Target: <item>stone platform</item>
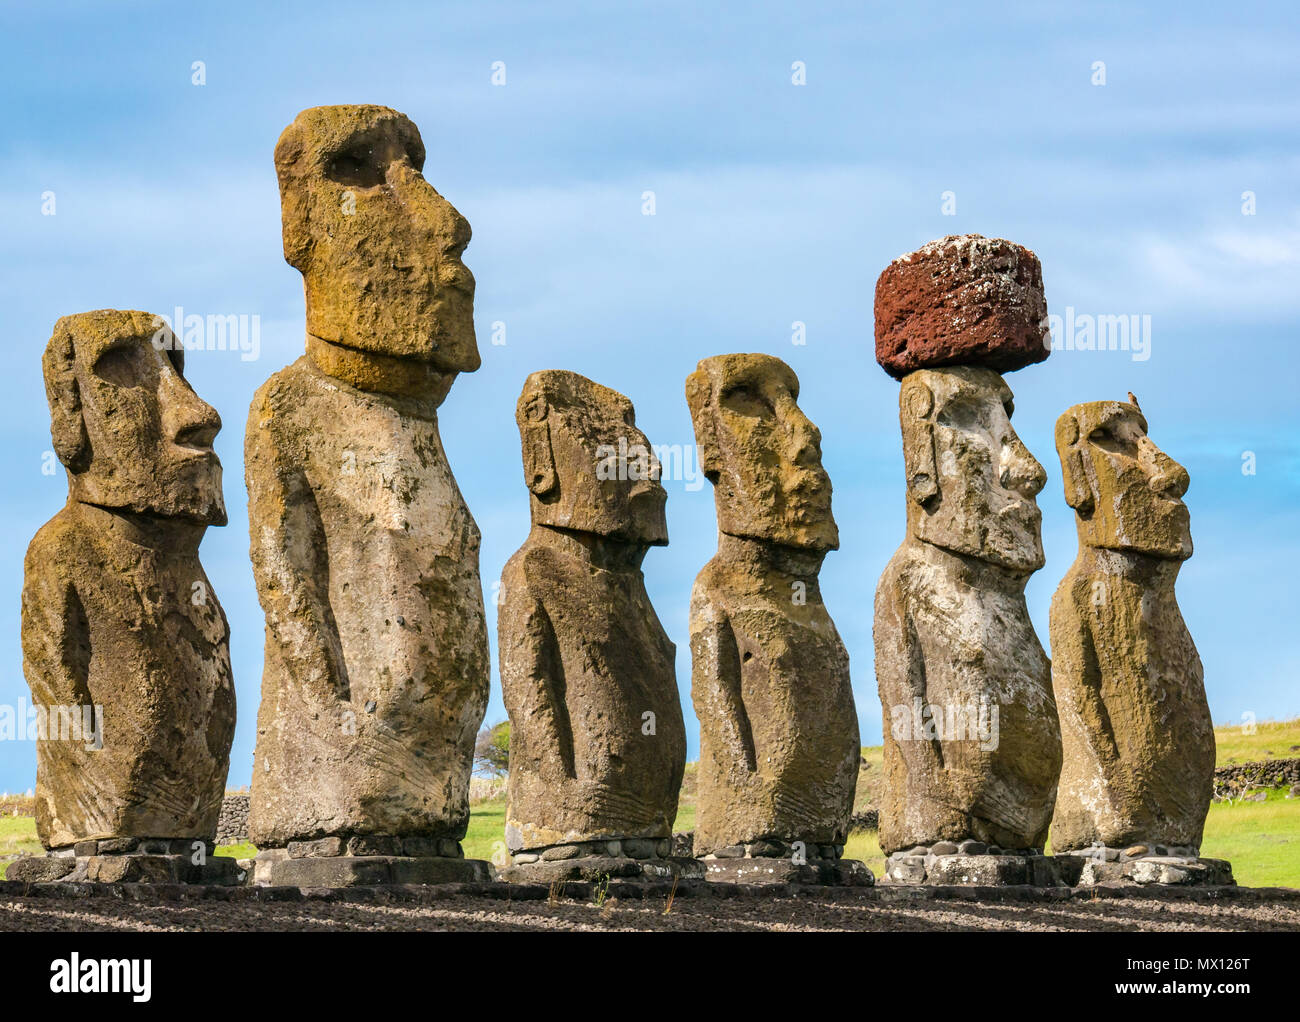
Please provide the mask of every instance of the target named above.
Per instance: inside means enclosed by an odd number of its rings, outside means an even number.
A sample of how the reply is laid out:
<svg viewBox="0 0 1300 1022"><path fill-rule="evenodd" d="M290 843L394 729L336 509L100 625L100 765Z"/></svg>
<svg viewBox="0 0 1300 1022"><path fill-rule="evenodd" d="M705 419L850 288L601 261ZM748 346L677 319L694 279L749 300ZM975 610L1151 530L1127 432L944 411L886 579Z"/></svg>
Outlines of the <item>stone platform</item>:
<svg viewBox="0 0 1300 1022"><path fill-rule="evenodd" d="M91 883L190 884L228 886L243 884L248 877L234 859L215 856L212 842L191 838L115 838L83 841L68 847L50 850L46 854L23 857L10 865L6 875L9 880L24 883Z"/></svg>
<svg viewBox="0 0 1300 1022"><path fill-rule="evenodd" d="M792 884L835 886L868 887L875 884L875 876L861 861L837 858L813 859L797 863L793 858L753 856L721 858L711 856L700 860L705 867L708 880L720 883L734 883L755 885Z"/></svg>
<svg viewBox="0 0 1300 1022"><path fill-rule="evenodd" d="M460 843L453 839L359 835L350 837L330 836L307 841L290 842L287 847L260 850L254 861L252 883L259 886L321 887L346 887L397 884L489 883L493 878L493 870L489 862L464 858Z"/></svg>
<svg viewBox="0 0 1300 1022"><path fill-rule="evenodd" d="M675 855L673 838L657 838L610 838L570 842L548 846L513 850L511 864L499 873L499 879L515 884L549 884L568 881L606 882L613 878L628 880L703 880L704 866L688 855Z"/></svg>
<svg viewBox="0 0 1300 1022"><path fill-rule="evenodd" d="M887 859L885 876L881 882L888 884L996 887L1006 886L1056 887L1065 884L1059 864L1038 849L1021 849L1007 850L973 841L939 842L929 847L917 846L909 850L893 852Z"/></svg>
<svg viewBox="0 0 1300 1022"><path fill-rule="evenodd" d="M705 867L700 861L688 857L672 856L637 859L626 856L593 856L589 855L563 860L542 860L509 866L498 873L498 879L513 884L552 884L558 882L578 881L598 883L613 879L626 881L701 880L705 879Z"/></svg>
<svg viewBox="0 0 1300 1022"><path fill-rule="evenodd" d="M1164 854L1110 855L1111 848L1057 855L1052 858L1058 864L1064 883L1077 887L1092 887L1104 884L1166 885L1229 887L1235 885L1230 862L1226 860L1199 857L1193 849L1169 849L1187 854Z"/></svg>

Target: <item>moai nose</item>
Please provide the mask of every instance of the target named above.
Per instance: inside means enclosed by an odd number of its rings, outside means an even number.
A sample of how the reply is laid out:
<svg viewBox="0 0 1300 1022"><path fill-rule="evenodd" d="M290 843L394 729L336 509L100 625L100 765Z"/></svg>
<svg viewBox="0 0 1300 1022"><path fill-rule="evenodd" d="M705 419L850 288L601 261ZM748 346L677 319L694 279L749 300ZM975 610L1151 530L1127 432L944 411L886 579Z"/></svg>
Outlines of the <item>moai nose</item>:
<svg viewBox="0 0 1300 1022"><path fill-rule="evenodd" d="M1147 453L1153 469L1151 476L1151 486L1154 491L1179 500L1186 492L1190 484L1189 474L1183 466L1158 449L1151 441L1145 439L1145 445L1150 448Z"/></svg>
<svg viewBox="0 0 1300 1022"><path fill-rule="evenodd" d="M1043 467L1033 456L1018 437L1012 436L1002 446L999 482L1003 487L1016 493L1026 500L1033 499L1042 489L1046 481L1046 473Z"/></svg>
<svg viewBox="0 0 1300 1022"><path fill-rule="evenodd" d="M170 361L164 358L162 368L161 393L164 436L170 437L178 445L210 450L222 425L220 417L216 410L199 397L184 378L171 367Z"/></svg>
<svg viewBox="0 0 1300 1022"><path fill-rule="evenodd" d="M820 431L793 401L787 401L780 410L790 444L793 462L800 467L811 468L819 464L821 457L821 436Z"/></svg>

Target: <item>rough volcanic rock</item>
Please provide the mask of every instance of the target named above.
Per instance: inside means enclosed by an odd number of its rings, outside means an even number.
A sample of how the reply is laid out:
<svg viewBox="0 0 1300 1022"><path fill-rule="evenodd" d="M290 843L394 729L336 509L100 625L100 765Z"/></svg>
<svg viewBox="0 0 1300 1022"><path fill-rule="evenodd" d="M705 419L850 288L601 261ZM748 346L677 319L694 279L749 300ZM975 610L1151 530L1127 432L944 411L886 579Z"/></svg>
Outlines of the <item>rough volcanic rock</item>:
<svg viewBox="0 0 1300 1022"><path fill-rule="evenodd" d="M883 710L885 791L880 810L880 844L885 851L971 840L1005 848L1042 848L1052 812L1061 757L1060 732L1051 689L1049 661L1033 629L1024 598L1026 581L1043 563L1036 497L1046 476L1010 424L1011 393L1001 376L987 368L956 367L914 371L901 385L900 413L907 484L907 536L883 573L876 591L874 633L877 678Z"/></svg>
<svg viewBox="0 0 1300 1022"><path fill-rule="evenodd" d="M1079 555L1056 591L1050 613L1054 685L1064 741L1064 760L1052 830L1054 850L1082 850L1094 845L1199 846L1214 787L1215 741L1199 656L1178 608L1174 590L1178 570L1192 552L1189 512L1181 499L1190 482L1186 470L1157 448L1147 435L1147 422L1135 404L1111 401L1075 405L1059 418L1055 432L1068 502L1077 512Z"/></svg>
<svg viewBox="0 0 1300 1022"><path fill-rule="evenodd" d="M1045 360L1051 352L1040 262L1033 252L1013 242L973 235L945 236L891 262L877 280L874 311L877 362L897 380L919 368L959 365L983 366L1003 373Z"/></svg>
<svg viewBox="0 0 1300 1022"><path fill-rule="evenodd" d="M670 839L685 763L686 739L675 676L674 649L650 603L640 566L649 547L668 543L659 466L644 435L635 425L632 405L623 395L569 371L532 373L525 384L516 409L532 518L531 534L503 569L499 608L499 656L503 697L511 722L506 842L512 852L601 839L622 839L622 853L631 855L635 839Z"/></svg>
<svg viewBox="0 0 1300 1022"><path fill-rule="evenodd" d="M104 310L60 319L42 359L56 453L69 472L69 503L34 536L25 558L21 629L24 671L38 709L36 811L37 833L46 848L61 848L92 839L143 837L212 838L220 808L235 721L235 698L229 657L227 621L197 556L206 526L226 524L220 466L211 444L222 423L214 410L197 396L183 376L183 351L156 344L162 320L145 312Z"/></svg>
<svg viewBox="0 0 1300 1022"><path fill-rule="evenodd" d="M472 321L473 279L459 258L470 236L467 222L421 177L424 150L414 125L400 113L378 106L307 109L283 134L276 149L286 259L305 276L308 355L268 379L251 403L245 446L253 571L267 626L262 695L251 797L250 838L263 849L328 836L375 835L457 839L465 833L474 741L488 698L488 647L478 566L480 535L453 477L439 435L437 409L458 373L479 366Z"/></svg>
<svg viewBox="0 0 1300 1022"><path fill-rule="evenodd" d="M697 577L691 602L692 697L701 728L695 854L765 840L810 845L843 845L852 808L860 748L847 653L822 599L817 576L826 553L838 545L838 531L831 513L831 482L821 463L820 433L798 407L799 382L783 361L766 355L734 354L705 359L688 379L686 389L703 469L714 483L719 531L719 551Z"/></svg>

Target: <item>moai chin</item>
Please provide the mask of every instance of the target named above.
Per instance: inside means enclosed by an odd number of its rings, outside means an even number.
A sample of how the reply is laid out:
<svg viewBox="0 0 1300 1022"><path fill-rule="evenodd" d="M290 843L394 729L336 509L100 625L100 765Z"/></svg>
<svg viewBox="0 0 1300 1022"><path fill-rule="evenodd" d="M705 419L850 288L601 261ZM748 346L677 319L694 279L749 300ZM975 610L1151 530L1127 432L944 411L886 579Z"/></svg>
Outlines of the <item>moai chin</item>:
<svg viewBox="0 0 1300 1022"><path fill-rule="evenodd" d="M826 553L838 547L838 530L831 512L831 482L821 463L820 433L798 406L799 380L782 360L762 354L730 354L704 359L685 384L703 471L713 484L719 532L719 551L697 576L691 602L692 696L702 730L694 853L719 856L733 866L741 857L790 859L792 865L839 859L846 838L860 759L860 743L846 651L822 600L817 576Z"/></svg>
<svg viewBox="0 0 1300 1022"><path fill-rule="evenodd" d="M1181 499L1190 482L1186 470L1160 450L1147 436L1147 422L1135 402L1104 401L1073 405L1057 422L1055 436L1069 506L1075 509L1079 540L1079 554L1055 593L1050 614L1053 683L1062 726L1064 760L1051 834L1054 851L1088 853L1115 848L1134 857L1145 854L1197 855L1213 790L1215 742L1199 656L1178 608L1174 590L1179 568L1192 552L1188 509Z"/></svg>
<svg viewBox="0 0 1300 1022"><path fill-rule="evenodd" d="M9 879L222 880L214 866L200 877L190 869L192 854L202 846L201 861L210 855L226 779L236 711L225 616L199 560L198 548L207 526L226 524L220 465L212 444L222 424L215 410L197 396L184 376L183 351L159 318L139 311L100 310L59 319L42 358L54 449L68 473L69 501L35 536L26 554L21 627L24 671L45 726L37 744L36 821L41 843L62 857L15 863ZM139 876L138 861L125 859L147 839L161 873Z"/></svg>
<svg viewBox="0 0 1300 1022"><path fill-rule="evenodd" d="M659 480L660 467L626 397L575 373L545 370L528 376L517 406L525 479L530 492L531 532L503 569L498 623L501 684L511 723L506 840L517 866L559 868L558 860L611 856L663 859L671 854L671 835L685 763L686 741L674 669L674 650L647 596L640 565L650 546L666 545L665 492Z"/></svg>
<svg viewBox="0 0 1300 1022"><path fill-rule="evenodd" d="M453 477L439 435L437 409L457 375L480 366L472 319L474 279L460 257L471 236L468 222L423 178L424 148L414 123L396 111L380 106L334 106L304 110L284 132L275 149L286 260L303 273L307 313L307 355L269 378L251 402L245 449L253 568L266 620L265 664L251 800L250 838L262 848L289 850L268 857L270 882L375 882L348 862L308 863L315 858L391 855L454 858L466 829L474 741L488 698L488 651L478 564L480 535ZM466 879L487 871L478 863L452 874L375 875L380 880Z"/></svg>
<svg viewBox="0 0 1300 1022"><path fill-rule="evenodd" d="M900 381L900 414L907 492L907 537L884 571L876 592L874 632L877 676L883 709L886 791L879 838L885 852L961 856L996 850L1024 855L1040 851L1048 834L1061 758L1059 726L1051 689L1049 662L1034 632L1023 596L1028 577L1044 563L1036 498L1045 481L1045 473L1011 427L1012 392L999 373L1041 360L1043 301L1037 259L1020 245L973 236L936 242L898 260L882 274L876 297L878 358ZM917 344L908 311L938 309L943 317L921 316L922 325L947 324L946 344ZM991 864L978 882L1027 882ZM887 339L913 338L902 348L913 355L900 370ZM904 859L901 873L932 868ZM993 328L962 327L993 320Z"/></svg>

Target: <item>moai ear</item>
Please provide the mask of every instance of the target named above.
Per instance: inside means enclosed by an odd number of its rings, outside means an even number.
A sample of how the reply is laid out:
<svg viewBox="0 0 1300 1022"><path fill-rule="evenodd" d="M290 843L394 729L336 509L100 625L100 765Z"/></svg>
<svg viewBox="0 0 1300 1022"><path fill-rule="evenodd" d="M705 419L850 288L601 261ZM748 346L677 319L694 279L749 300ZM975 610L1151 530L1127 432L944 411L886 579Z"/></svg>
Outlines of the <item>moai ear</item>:
<svg viewBox="0 0 1300 1022"><path fill-rule="evenodd" d="M699 465L706 478L716 484L722 469L722 458L717 438L712 383L706 371L698 369L687 377L685 388L686 396L695 434Z"/></svg>
<svg viewBox="0 0 1300 1022"><path fill-rule="evenodd" d="M900 415L908 493L919 504L924 506L940 493L935 464L932 414L934 405L934 397L927 385L919 380L904 381L900 394Z"/></svg>
<svg viewBox="0 0 1300 1022"><path fill-rule="evenodd" d="M75 354L72 335L59 324L46 348L42 360L47 398L51 414L51 433L55 454L71 473L83 472L91 462L92 451L84 420L78 382L75 373Z"/></svg>
<svg viewBox="0 0 1300 1022"><path fill-rule="evenodd" d="M526 404L520 430L525 477L530 490L539 498L543 498L555 488L557 479L551 446L548 418L549 409L544 395L536 394L530 398Z"/></svg>
<svg viewBox="0 0 1300 1022"><path fill-rule="evenodd" d="M1056 443L1062 466L1066 503L1084 518L1094 511L1095 502L1090 481L1086 473L1083 456L1079 446L1080 428L1076 417L1068 413L1058 421L1056 428Z"/></svg>

